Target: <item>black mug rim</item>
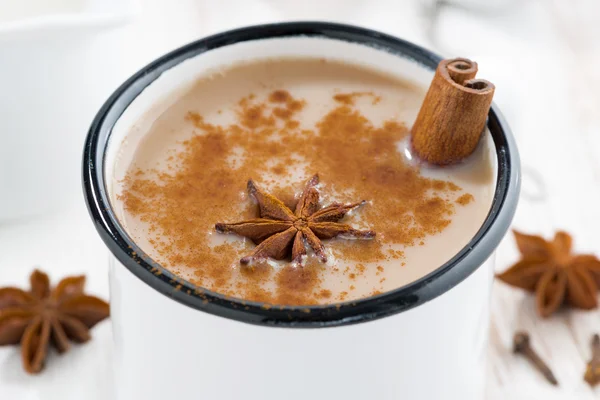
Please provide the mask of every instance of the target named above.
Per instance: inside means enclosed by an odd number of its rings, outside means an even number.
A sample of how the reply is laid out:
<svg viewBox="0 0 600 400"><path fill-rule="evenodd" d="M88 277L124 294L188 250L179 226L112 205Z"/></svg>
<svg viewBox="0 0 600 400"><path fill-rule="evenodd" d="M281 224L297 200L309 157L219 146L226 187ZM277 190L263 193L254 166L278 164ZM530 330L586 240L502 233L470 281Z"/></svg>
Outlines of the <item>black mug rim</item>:
<svg viewBox="0 0 600 400"><path fill-rule="evenodd" d="M95 117L86 139L83 158L83 186L85 199L89 212L99 234L116 259L141 280L162 294L189 307L218 316L256 325L307 328L339 326L369 321L399 313L420 305L446 292L461 282L477 269L493 252L508 229L516 208L520 184L518 155L510 130L494 104L489 113L488 126L496 147L498 159L498 172L496 189L490 211L483 224L471 241L449 261L429 274L403 287L375 296L347 302L315 306L274 306L226 296L198 287L176 276L145 255L125 232L111 208L104 175L105 165L105 152L112 129L128 106L165 71L188 59L217 48L241 42L265 39L303 36L338 40L369 46L405 58L409 58L430 69L434 69L442 58L423 48L401 39L372 30L349 25L323 22L293 22L251 26L220 33L192 42L169 53L147 65L131 77L112 94Z"/></svg>

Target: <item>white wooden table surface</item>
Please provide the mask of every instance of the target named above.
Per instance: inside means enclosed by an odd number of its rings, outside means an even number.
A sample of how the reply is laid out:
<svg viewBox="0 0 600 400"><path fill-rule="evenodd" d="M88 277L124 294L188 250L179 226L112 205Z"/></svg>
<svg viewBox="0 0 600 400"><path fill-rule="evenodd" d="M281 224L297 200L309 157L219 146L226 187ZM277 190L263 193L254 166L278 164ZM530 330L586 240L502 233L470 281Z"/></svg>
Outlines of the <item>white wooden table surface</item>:
<svg viewBox="0 0 600 400"><path fill-rule="evenodd" d="M513 226L523 231L550 235L558 228L574 233L577 250L600 254L600 73L600 1L541 0L448 1L434 8L434 0L407 1L325 0L290 1L272 0L178 0L144 0L140 17L134 25L114 33L118 40L128 42L128 50L119 57L124 78L155 57L179 45L213 32L249 24L281 20L304 19L334 20L362 25L390 33L423 45L447 56L466 56L479 62L481 76L497 85L496 100L512 127L520 149L523 166L523 195ZM532 298L497 282L494 288L489 352L488 399L600 399L600 387L593 391L581 379L590 354L589 340L594 332L600 332L600 311L560 313L544 321L536 316ZM40 265L56 278L69 273L87 273L91 291L108 297L106 251L89 219L81 198L76 198L62 211L40 218L0 226L0 282L24 285L32 266ZM0 399L110 399L110 320L94 329L95 340L61 357L52 357L52 366L39 377L30 377L21 372L18 349L0 349ZM560 383L560 388L551 387L522 359L510 354L512 335L518 328L530 331L536 348L552 367ZM497 268L501 271L517 259L512 237L508 236L497 250ZM468 9L450 3L477 4Z"/></svg>

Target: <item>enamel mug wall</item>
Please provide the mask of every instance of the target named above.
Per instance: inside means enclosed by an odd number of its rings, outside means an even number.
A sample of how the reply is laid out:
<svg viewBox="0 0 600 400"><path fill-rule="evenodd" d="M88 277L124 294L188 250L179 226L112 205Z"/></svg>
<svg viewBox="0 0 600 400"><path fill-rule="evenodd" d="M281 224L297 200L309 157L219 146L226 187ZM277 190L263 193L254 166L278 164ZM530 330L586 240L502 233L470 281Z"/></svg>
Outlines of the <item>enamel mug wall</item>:
<svg viewBox="0 0 600 400"><path fill-rule="evenodd" d="M202 71L248 59L290 56L325 57L342 61L364 64L406 76L427 86L440 57L409 43L377 32L349 26L324 23L291 23L251 27L219 34L184 46L147 66L118 89L99 112L87 138L83 166L84 189L89 210L99 232L112 254L110 264L111 310L114 331L116 399L160 400L176 395L180 398L287 400L322 399L400 399L422 400L445 399L468 400L483 399L486 348L494 251L507 230L515 211L519 188L519 161L513 138L495 106L490 112L488 126L497 150L498 177L492 208L481 229L467 246L438 270L405 287L371 298L335 305L303 307L265 307L260 304L225 297L182 281L145 256L123 229L110 200L115 196L111 182L123 173L114 169L120 145L133 124L148 110L158 114L172 103L178 91L187 88Z"/></svg>
<svg viewBox="0 0 600 400"><path fill-rule="evenodd" d="M118 84L114 62L109 62L107 55L111 46L105 35L110 29L125 24L134 14L133 0L8 0L1 0L0 8L0 220L15 219L44 212L75 201L80 192L78 169L85 131L101 103Z"/></svg>

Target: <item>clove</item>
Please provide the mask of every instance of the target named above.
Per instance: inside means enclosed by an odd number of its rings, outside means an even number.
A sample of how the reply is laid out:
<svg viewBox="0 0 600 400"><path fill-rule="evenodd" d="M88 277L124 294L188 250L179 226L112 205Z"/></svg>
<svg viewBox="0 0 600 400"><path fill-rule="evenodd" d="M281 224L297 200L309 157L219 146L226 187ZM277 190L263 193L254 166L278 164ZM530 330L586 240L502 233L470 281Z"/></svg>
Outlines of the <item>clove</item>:
<svg viewBox="0 0 600 400"><path fill-rule="evenodd" d="M584 380L592 387L600 383L600 336L594 333L591 344L592 352L592 356L590 360L587 365L586 371L584 376Z"/></svg>
<svg viewBox="0 0 600 400"><path fill-rule="evenodd" d="M521 354L531 362L537 370L541 372L548 382L556 386L558 385L558 381L548 366L531 347L530 338L529 334L525 332L518 332L514 334L513 343L513 352L516 354Z"/></svg>

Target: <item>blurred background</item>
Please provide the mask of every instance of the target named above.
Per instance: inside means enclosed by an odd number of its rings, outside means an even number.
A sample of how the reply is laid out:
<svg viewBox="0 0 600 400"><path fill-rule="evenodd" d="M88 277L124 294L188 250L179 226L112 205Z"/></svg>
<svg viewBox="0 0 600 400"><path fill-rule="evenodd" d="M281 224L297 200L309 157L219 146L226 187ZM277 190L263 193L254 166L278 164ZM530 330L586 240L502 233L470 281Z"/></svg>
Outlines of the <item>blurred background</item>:
<svg viewBox="0 0 600 400"><path fill-rule="evenodd" d="M549 235L558 228L573 232L578 250L600 254L600 29L600 1L596 0L99 0L0 0L0 277L3 282L23 284L32 266L43 264L53 277L76 272L87 272L92 291L108 295L106 252L87 215L80 189L80 163L84 137L94 115L115 88L143 66L164 53L203 36L246 25L293 20L335 21L363 26L401 37L448 57L463 56L479 62L479 76L496 84L495 102L508 120L518 143L523 166L523 191L514 226L522 231ZM581 379L592 332L600 331L599 311L563 314L542 322L535 316L532 299L505 286L495 285L489 361L488 398L493 399L589 399L600 398L600 392L589 389ZM530 367L510 354L510 342L515 329L527 329L553 367L562 387L550 388ZM27 378L12 369L16 355L0 349L0 393L24 399L40 391L39 387L22 388ZM497 252L497 268L502 271L517 258L512 238L508 235ZM93 372L110 380L104 354L93 366L65 365L50 371L73 368L73 373ZM35 382L56 399L67 383L62 376L45 376ZM111 341L106 327L106 332L79 357L101 354L102 341ZM86 393L92 385L103 393L97 379L82 380Z"/></svg>

